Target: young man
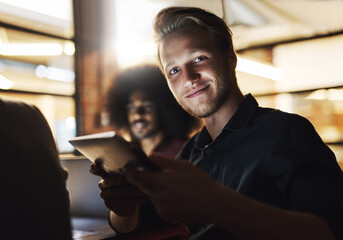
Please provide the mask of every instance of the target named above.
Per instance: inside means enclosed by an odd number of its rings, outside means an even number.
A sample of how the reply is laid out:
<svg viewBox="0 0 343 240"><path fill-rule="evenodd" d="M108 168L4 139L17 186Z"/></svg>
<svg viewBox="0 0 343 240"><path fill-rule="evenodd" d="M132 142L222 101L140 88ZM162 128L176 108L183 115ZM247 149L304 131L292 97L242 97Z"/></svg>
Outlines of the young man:
<svg viewBox="0 0 343 240"><path fill-rule="evenodd" d="M129 134L131 139L139 145L146 154L153 152L162 153L173 158L178 153L188 138L191 131L194 131L195 118L189 116L176 102L169 90L164 76L157 66L149 65L130 67L117 76L109 92L108 107L111 123L124 134Z"/></svg>
<svg viewBox="0 0 343 240"><path fill-rule="evenodd" d="M259 107L255 99L250 95L243 96L238 87L235 74L236 58L232 45L230 31L222 19L201 9L175 7L162 10L155 19L154 27L157 38L159 64L167 79L168 84L176 99L189 113L202 119L204 128L189 141L178 156L189 161L174 160L160 155L153 155L149 158L163 170L159 172L146 172L128 168L124 170L126 177L148 196L155 206L160 216L167 221L178 221L189 224L192 239L343 239L341 224L343 215L343 176L333 153L322 141L309 122L298 115L285 113L277 110ZM141 193L137 190L131 194L131 213L115 215L118 209L113 208L111 222L119 231L129 232L141 226L145 216L137 214L140 204L138 200ZM103 194L109 200L110 193L114 195L120 184L115 185L110 179L104 179L100 186Z"/></svg>

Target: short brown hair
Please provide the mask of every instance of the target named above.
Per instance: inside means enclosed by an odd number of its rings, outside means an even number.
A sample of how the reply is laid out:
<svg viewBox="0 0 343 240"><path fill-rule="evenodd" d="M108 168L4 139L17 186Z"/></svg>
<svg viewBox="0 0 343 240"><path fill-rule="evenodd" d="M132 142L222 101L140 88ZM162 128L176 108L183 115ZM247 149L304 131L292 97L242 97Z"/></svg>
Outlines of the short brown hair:
<svg viewBox="0 0 343 240"><path fill-rule="evenodd" d="M232 33L226 23L221 18L216 15L205 10L199 8L189 7L169 7L163 9L158 13L154 19L153 27L155 35L155 40L157 45L167 36L172 33L182 29L186 27L193 26L198 26L208 31L214 38L219 48L225 52L231 55L236 56L234 52L232 41ZM158 47L157 54L157 60L160 67L162 71L160 55L159 49Z"/></svg>

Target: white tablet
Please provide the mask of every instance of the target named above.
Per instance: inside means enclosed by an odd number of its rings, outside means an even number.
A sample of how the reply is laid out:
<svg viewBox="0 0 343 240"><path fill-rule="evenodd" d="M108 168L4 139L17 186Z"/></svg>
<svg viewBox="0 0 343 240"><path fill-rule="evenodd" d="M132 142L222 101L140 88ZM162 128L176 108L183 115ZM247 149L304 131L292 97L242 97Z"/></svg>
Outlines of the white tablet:
<svg viewBox="0 0 343 240"><path fill-rule="evenodd" d="M110 132L106 132L81 136L76 137L69 140L70 143L82 154L92 162L99 158L103 159L104 169L109 172L118 172L120 168L122 168L129 165L136 168L150 170L157 170L158 168L151 163L145 153L135 147L113 131L108 131Z"/></svg>

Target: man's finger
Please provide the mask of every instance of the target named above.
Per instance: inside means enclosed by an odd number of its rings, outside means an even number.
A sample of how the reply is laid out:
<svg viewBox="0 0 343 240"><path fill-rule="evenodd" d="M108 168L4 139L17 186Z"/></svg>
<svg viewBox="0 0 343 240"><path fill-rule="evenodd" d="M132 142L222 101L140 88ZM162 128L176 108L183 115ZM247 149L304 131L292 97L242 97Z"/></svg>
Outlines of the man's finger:
<svg viewBox="0 0 343 240"><path fill-rule="evenodd" d="M91 164L90 168L90 172L95 175L99 176L103 178L107 177L110 174L106 172L103 167L103 163L102 159L96 159L94 163Z"/></svg>
<svg viewBox="0 0 343 240"><path fill-rule="evenodd" d="M156 181L156 179L160 179L164 173L162 172L146 171L142 171L132 168L127 168L125 171L125 175L128 181L142 189L143 191L147 189L154 188L160 184Z"/></svg>
<svg viewBox="0 0 343 240"><path fill-rule="evenodd" d="M132 186L126 186L118 187L110 189L102 189L101 193L100 193L102 198L126 198L124 197L130 198L141 197L145 195L135 186L131 185Z"/></svg>

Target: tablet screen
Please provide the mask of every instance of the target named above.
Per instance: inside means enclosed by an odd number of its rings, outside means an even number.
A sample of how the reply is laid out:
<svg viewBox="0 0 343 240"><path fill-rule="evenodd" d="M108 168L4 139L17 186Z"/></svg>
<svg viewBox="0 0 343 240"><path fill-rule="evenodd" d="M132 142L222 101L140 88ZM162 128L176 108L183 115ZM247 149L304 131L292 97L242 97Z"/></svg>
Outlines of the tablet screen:
<svg viewBox="0 0 343 240"><path fill-rule="evenodd" d="M112 131L108 131L110 132L106 132L81 136L70 139L69 142L82 154L92 162L99 158L103 159L104 169L109 172L118 172L120 168L129 165L135 167L144 169L155 170L155 168L150 162L144 152L136 148L119 135Z"/></svg>

